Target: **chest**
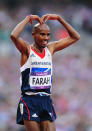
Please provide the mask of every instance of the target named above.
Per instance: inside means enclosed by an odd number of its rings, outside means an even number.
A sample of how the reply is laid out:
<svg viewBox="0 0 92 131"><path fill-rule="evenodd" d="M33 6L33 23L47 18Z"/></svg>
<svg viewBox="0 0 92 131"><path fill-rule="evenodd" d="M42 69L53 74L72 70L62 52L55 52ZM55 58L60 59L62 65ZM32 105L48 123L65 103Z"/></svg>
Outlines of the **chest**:
<svg viewBox="0 0 92 131"><path fill-rule="evenodd" d="M32 51L30 54L30 59L32 68L33 67L42 67L47 68L45 67L51 68L52 64L52 60L51 56L47 51L45 54L43 58L42 58L37 54Z"/></svg>

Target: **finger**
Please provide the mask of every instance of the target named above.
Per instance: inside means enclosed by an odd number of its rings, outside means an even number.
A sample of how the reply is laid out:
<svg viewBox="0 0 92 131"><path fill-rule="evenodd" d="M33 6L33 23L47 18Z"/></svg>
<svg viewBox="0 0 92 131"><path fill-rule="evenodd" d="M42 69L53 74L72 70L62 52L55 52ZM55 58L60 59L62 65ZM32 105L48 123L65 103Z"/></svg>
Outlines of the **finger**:
<svg viewBox="0 0 92 131"><path fill-rule="evenodd" d="M45 15L40 18L44 20L44 18L47 16Z"/></svg>
<svg viewBox="0 0 92 131"><path fill-rule="evenodd" d="M42 24L42 20L39 18L35 19L41 24Z"/></svg>
<svg viewBox="0 0 92 131"><path fill-rule="evenodd" d="M45 16L43 20L46 22L46 20L48 17L49 16Z"/></svg>
<svg viewBox="0 0 92 131"><path fill-rule="evenodd" d="M44 24L44 22L41 18L41 24Z"/></svg>
<svg viewBox="0 0 92 131"><path fill-rule="evenodd" d="M42 18L38 17L38 19L40 23L41 24L45 23L44 22Z"/></svg>
<svg viewBox="0 0 92 131"><path fill-rule="evenodd" d="M32 26L32 19L30 19L30 22Z"/></svg>
<svg viewBox="0 0 92 131"><path fill-rule="evenodd" d="M45 16L42 16L41 20L42 19L44 22L47 17L47 15L43 15Z"/></svg>
<svg viewBox="0 0 92 131"><path fill-rule="evenodd" d="M43 18L40 19L42 24L44 23Z"/></svg>
<svg viewBox="0 0 92 131"><path fill-rule="evenodd" d="M49 16L48 16L44 18L44 22L47 22L49 20Z"/></svg>
<svg viewBox="0 0 92 131"><path fill-rule="evenodd" d="M30 17L30 22L32 26L32 22L33 18L31 14Z"/></svg>

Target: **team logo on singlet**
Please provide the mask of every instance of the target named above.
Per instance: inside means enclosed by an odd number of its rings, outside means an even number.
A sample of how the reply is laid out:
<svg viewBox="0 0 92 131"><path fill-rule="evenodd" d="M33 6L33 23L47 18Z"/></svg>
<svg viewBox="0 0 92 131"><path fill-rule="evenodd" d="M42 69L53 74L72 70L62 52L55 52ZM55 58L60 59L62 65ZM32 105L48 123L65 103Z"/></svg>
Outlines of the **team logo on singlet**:
<svg viewBox="0 0 92 131"><path fill-rule="evenodd" d="M31 89L44 89L52 87L51 86L52 81L51 70L50 68L32 68L30 76L30 85Z"/></svg>
<svg viewBox="0 0 92 131"><path fill-rule="evenodd" d="M31 54L30 57L37 57L33 54Z"/></svg>

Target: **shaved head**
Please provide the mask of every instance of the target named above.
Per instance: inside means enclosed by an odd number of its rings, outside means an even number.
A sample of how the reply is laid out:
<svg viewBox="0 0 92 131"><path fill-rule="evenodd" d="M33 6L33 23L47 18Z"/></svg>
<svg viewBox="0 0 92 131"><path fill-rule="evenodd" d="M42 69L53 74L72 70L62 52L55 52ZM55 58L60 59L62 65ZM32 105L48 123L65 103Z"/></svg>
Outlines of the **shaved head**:
<svg viewBox="0 0 92 131"><path fill-rule="evenodd" d="M34 25L33 30L34 33L37 33L42 30L50 30L49 26L47 24L43 23L43 24L38 23Z"/></svg>
<svg viewBox="0 0 92 131"><path fill-rule="evenodd" d="M48 25L44 23L43 24L37 23L38 24L34 25L32 35L34 39L35 45L36 46L38 47L39 45L39 48L45 48L47 46L48 42L50 39L50 29Z"/></svg>

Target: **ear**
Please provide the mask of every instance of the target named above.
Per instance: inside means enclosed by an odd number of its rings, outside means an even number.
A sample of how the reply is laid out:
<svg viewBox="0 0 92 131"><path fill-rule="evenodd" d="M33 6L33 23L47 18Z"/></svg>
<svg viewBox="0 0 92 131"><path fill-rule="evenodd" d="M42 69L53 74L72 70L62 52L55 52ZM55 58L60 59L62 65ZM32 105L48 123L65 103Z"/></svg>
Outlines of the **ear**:
<svg viewBox="0 0 92 131"><path fill-rule="evenodd" d="M36 35L34 34L36 33L32 32L32 36Z"/></svg>

